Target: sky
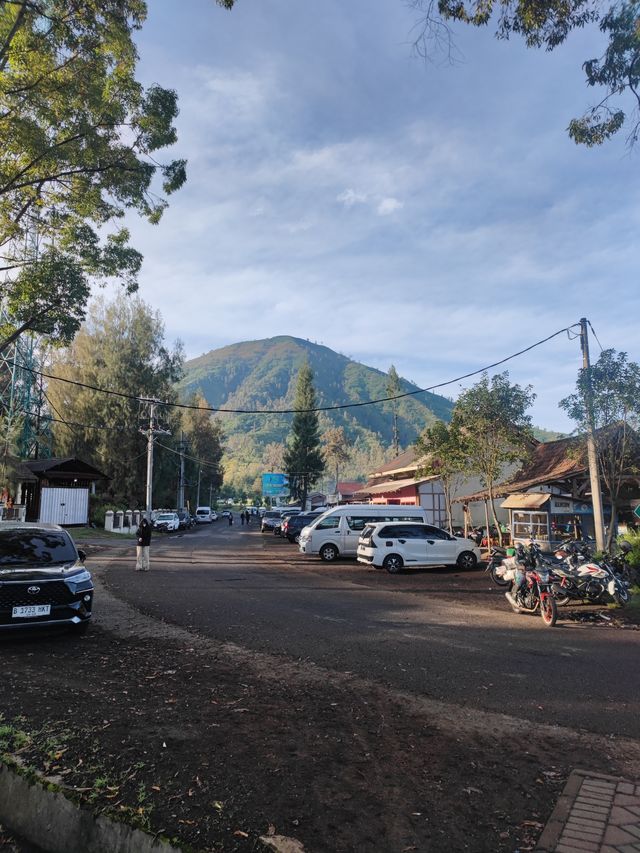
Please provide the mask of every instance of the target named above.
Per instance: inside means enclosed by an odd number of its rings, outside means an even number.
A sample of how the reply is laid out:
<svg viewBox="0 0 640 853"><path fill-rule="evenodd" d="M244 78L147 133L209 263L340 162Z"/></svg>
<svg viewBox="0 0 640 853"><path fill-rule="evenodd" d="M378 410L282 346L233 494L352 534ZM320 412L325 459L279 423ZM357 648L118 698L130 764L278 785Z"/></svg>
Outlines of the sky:
<svg viewBox="0 0 640 853"><path fill-rule="evenodd" d="M598 29L579 31L554 53L526 49L520 40L496 41L491 30L454 26L455 62L441 55L424 62L412 51L416 14L404 0L323 0L322 4L287 0L239 0L231 12L209 0L149 0L149 17L138 37L140 81L174 88L179 94L178 143L162 157L186 157L189 177L157 226L129 217L133 244L145 255L139 295L163 315L167 341L182 340L188 359L235 342L285 335L307 338L386 372L392 363L401 375L424 388L487 366L587 317L598 337L590 341L592 357L610 346L638 361L638 228L640 213L636 183L640 150L628 150L623 133L598 149L575 146L566 133L568 123L596 101L599 93L586 87L581 63L602 53L603 41ZM505 365L513 382L535 387L534 424L550 429L573 429L557 402L573 390L581 360L579 341L564 334ZM440 389L453 398L473 380Z"/></svg>

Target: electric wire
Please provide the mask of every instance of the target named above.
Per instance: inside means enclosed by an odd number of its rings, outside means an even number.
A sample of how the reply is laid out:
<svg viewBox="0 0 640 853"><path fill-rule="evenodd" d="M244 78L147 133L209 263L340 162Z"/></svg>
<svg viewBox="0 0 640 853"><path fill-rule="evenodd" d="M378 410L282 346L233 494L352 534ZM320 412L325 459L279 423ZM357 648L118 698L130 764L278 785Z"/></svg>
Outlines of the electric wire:
<svg viewBox="0 0 640 853"><path fill-rule="evenodd" d="M379 404L433 391L486 372L530 351L565 333L570 334L572 329L580 325L577 323L559 330L539 341L510 355L485 366L445 381L399 394L370 400L301 409L294 408L273 410L257 409L235 409L220 407L213 407L173 402L161 402L161 405L173 408L245 415L276 415L343 410ZM152 401L148 398L102 388L78 381L60 377L20 365L16 365L27 371L51 380L62 382L101 393L143 403ZM9 359L6 363L13 363Z"/></svg>
<svg viewBox="0 0 640 853"><path fill-rule="evenodd" d="M605 351L604 350L592 325L590 321L588 319L588 324L600 348L601 352Z"/></svg>

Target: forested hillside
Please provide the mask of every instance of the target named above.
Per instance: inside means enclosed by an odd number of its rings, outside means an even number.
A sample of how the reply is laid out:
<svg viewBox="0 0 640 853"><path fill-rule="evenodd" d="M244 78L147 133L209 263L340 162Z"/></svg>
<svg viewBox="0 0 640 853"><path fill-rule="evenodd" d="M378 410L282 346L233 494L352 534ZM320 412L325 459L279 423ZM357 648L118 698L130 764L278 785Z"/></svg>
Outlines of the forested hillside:
<svg viewBox="0 0 640 853"><path fill-rule="evenodd" d="M212 407L231 409L283 410L291 407L298 369L306 359L312 368L319 406L328 406L362 402L387 396L388 374L354 361L323 346L289 336L282 336L263 340L234 344L205 354L185 363L185 375L179 387L182 398L200 390ZM227 437L227 449L224 460L226 480L238 488L241 480L247 489L273 459L276 444L286 441L292 415L221 414L220 418ZM388 402L321 413L321 429L342 426L348 439L352 459L343 472L344 477L366 476L367 472L393 454L393 404ZM437 418L449 420L453 403L444 397L426 392L397 401L399 443L403 449L412 443L420 432ZM416 385L400 379L401 392L416 391Z"/></svg>

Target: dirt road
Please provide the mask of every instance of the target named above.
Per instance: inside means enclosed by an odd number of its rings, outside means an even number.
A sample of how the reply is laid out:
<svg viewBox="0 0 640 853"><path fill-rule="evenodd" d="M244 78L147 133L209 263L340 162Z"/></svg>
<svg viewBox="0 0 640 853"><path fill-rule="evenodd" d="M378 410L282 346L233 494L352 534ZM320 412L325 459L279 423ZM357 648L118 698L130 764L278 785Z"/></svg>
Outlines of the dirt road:
<svg viewBox="0 0 640 853"><path fill-rule="evenodd" d="M309 660L251 649L142 615L103 585L103 578L120 572L116 553L92 558L99 585L97 622L84 640L61 635L28 639L2 638L3 674L1 748L65 787L94 808L107 810L139 825L207 851L247 851L265 849L258 837L273 832L298 839L308 853L436 851L530 851L572 767L640 776L640 750L635 740L602 736L446 702L389 687L356 673L332 670ZM158 587L170 579L158 563L147 578Z"/></svg>

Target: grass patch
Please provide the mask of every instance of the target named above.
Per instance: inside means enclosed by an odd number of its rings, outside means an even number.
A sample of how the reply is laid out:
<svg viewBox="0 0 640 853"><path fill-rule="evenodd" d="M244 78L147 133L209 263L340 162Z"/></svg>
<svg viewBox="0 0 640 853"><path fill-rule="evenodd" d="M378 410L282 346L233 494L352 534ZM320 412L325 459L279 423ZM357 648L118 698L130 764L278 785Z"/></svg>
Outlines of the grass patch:
<svg viewBox="0 0 640 853"><path fill-rule="evenodd" d="M88 539L103 538L113 540L126 540L135 538L135 532L129 533L115 533L99 528L91 528L85 527L83 528L68 528L68 532L76 542L79 542Z"/></svg>

